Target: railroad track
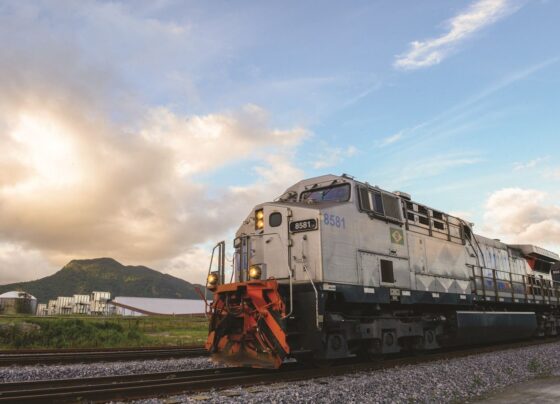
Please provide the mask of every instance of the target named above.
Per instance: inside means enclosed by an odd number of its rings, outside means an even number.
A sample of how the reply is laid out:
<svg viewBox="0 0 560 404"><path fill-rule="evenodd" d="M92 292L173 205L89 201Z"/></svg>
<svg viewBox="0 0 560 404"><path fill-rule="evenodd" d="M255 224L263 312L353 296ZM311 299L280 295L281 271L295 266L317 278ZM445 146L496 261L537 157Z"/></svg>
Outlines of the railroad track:
<svg viewBox="0 0 560 404"><path fill-rule="evenodd" d="M134 375L80 379L50 380L31 382L6 383L0 385L0 402L58 402L105 401L123 399L130 399L192 391L204 390L219 386L230 386L234 384L245 384L251 378L258 376L259 382L265 374L277 378L277 372L244 368L221 368L176 372L154 373Z"/></svg>
<svg viewBox="0 0 560 404"><path fill-rule="evenodd" d="M213 388L222 389L234 386L251 386L268 383L293 381L340 375L354 372L375 370L460 357L508 349L515 349L544 343L559 342L559 338L545 340L517 342L492 346L480 346L414 356L381 358L379 361L351 363L340 363L334 366L319 368L292 363L277 370L269 370L246 368L223 368L173 372L77 379L53 380L8 383L0 384L0 402L22 402L31 403L54 402L58 403L88 401L101 402L115 400L126 400L193 392L208 390Z"/></svg>
<svg viewBox="0 0 560 404"><path fill-rule="evenodd" d="M200 346L194 346L190 347L171 347L127 348L115 348L99 350L88 349L56 350L31 350L23 352L5 351L0 351L0 366L32 364L78 363L89 362L98 362L153 359L186 357L203 356L207 355L207 350Z"/></svg>

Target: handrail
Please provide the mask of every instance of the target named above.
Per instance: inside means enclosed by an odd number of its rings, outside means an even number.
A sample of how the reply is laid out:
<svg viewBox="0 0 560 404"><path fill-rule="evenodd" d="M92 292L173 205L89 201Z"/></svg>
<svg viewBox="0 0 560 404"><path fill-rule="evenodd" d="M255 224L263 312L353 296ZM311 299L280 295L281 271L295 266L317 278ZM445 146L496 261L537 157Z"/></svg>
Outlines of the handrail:
<svg viewBox="0 0 560 404"><path fill-rule="evenodd" d="M216 248L218 248L218 267L219 283L224 283L225 278L225 274L224 270L225 264L224 260L225 256L225 241L220 241L213 247L209 266L208 270L207 277L210 275L212 268L213 261ZM208 289L209 288L205 287L204 299L207 300L207 295Z"/></svg>
<svg viewBox="0 0 560 404"><path fill-rule="evenodd" d="M290 296L289 301L290 299L290 309L289 313L288 313L281 318L287 318L292 315L293 311L293 276L291 268L288 265L289 282L289 286Z"/></svg>
<svg viewBox="0 0 560 404"><path fill-rule="evenodd" d="M303 269L311 284L314 290L315 296L316 326L318 330L319 328L319 318L318 297L318 292L316 287L309 273L307 266L307 264L303 263Z"/></svg>
<svg viewBox="0 0 560 404"><path fill-rule="evenodd" d="M497 289L498 282L503 282L510 285L511 289L511 296L514 300L519 293L516 290L516 285L523 285L523 290L524 300L535 299L551 302L554 299L560 299L560 283L551 279L537 278L529 274L520 274L502 270L490 268L481 268L480 276L476 274L474 265L466 265L473 268L473 279L475 280L475 291L479 291L476 285L477 278L481 281L483 295L486 296L485 291L485 280L492 280L494 287L494 297L498 298L499 293L509 293ZM488 277L484 270L491 271L492 275ZM507 278L500 277L499 274L507 275Z"/></svg>

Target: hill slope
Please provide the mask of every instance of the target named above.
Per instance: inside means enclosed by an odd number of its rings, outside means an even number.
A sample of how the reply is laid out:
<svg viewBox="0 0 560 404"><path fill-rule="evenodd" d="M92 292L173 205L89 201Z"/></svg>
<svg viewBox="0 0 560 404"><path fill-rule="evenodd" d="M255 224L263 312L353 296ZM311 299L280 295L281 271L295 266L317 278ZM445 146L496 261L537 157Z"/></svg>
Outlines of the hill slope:
<svg viewBox="0 0 560 404"><path fill-rule="evenodd" d="M84 260L73 260L53 275L33 281L9 284L0 286L0 293L12 290L23 290L35 296L40 303L45 303L50 299L54 299L58 296L71 296L75 294L88 294L94 291L111 291L111 297L123 296L171 298L181 298L200 299L194 288L195 285L181 279L154 270L143 266L125 266L110 257Z"/></svg>

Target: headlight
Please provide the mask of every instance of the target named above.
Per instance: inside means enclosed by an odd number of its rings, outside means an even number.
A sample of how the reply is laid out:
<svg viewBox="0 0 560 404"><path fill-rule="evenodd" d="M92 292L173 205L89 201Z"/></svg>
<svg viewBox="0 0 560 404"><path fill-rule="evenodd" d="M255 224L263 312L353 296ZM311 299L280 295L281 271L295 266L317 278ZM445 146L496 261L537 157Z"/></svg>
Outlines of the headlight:
<svg viewBox="0 0 560 404"><path fill-rule="evenodd" d="M264 228L264 213L262 209L260 209L255 212L255 228L256 230L260 230Z"/></svg>
<svg viewBox="0 0 560 404"><path fill-rule="evenodd" d="M261 268L258 266L254 265L250 267L249 270L248 274L250 279L254 279L254 280L262 278L261 277Z"/></svg>
<svg viewBox="0 0 560 404"><path fill-rule="evenodd" d="M218 274L214 272L212 272L208 275L207 280L207 287L215 287L218 282Z"/></svg>

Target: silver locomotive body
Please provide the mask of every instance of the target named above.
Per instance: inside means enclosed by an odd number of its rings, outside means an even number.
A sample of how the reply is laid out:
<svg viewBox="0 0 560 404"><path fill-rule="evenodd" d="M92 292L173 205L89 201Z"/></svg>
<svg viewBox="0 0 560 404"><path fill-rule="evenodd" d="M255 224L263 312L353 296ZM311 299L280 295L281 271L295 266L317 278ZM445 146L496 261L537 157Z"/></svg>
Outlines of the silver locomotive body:
<svg viewBox="0 0 560 404"><path fill-rule="evenodd" d="M234 269L230 279L236 288L225 287L225 268L219 269L218 284L210 285L215 291L213 317L208 345L216 355L220 351L218 340L222 339L222 347L232 340L242 341L237 349L245 349L247 327L228 332L224 327L213 333L227 316L222 308L217 315L216 306L222 307L227 296L245 292L259 281L274 280L278 298L282 302L274 316L277 320L266 338L258 337L259 327L255 328L256 351L278 351L279 340L284 348L275 362L275 367L286 357L332 359L364 354L390 353L408 349L431 349L464 342L483 342L508 338L524 338L535 334L555 336L558 320L559 286L552 281L549 268L560 260L557 254L529 245L510 245L473 234L471 223L412 201L408 195L400 192L391 193L346 176L327 175L302 181L291 187L275 201L255 206L236 233ZM241 307L250 297L244 295L239 300Z"/></svg>

